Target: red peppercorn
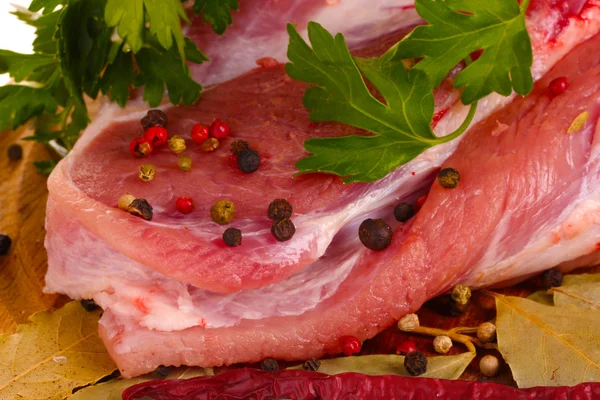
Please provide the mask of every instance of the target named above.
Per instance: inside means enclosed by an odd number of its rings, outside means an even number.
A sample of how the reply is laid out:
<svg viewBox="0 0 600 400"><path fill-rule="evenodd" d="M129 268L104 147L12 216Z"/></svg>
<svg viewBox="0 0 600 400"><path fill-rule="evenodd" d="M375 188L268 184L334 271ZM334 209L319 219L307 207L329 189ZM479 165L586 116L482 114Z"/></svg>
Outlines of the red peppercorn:
<svg viewBox="0 0 600 400"><path fill-rule="evenodd" d="M192 198L185 196L181 197L179 197L176 201L176 207L178 211L184 214L188 214L192 212L194 208L194 202Z"/></svg>
<svg viewBox="0 0 600 400"><path fill-rule="evenodd" d="M426 201L428 196L429 195L423 195L417 199L414 206L415 212L418 212L422 207Z"/></svg>
<svg viewBox="0 0 600 400"><path fill-rule="evenodd" d="M397 346L396 351L397 354L405 354L416 351L417 350L415 341L411 339L408 339Z"/></svg>
<svg viewBox="0 0 600 400"><path fill-rule="evenodd" d="M351 336L344 336L339 339L339 341L342 346L342 351L346 356L350 356L360 352L362 345L358 338Z"/></svg>
<svg viewBox="0 0 600 400"><path fill-rule="evenodd" d="M168 134L167 130L163 127L159 126L154 126L147 129L144 133L144 138L150 142L151 142L154 147L158 147L162 146L166 144L168 140Z"/></svg>
<svg viewBox="0 0 600 400"><path fill-rule="evenodd" d="M216 119L211 123L210 128L210 132L213 137L217 139L223 139L227 137L229 135L230 131L230 127L219 119Z"/></svg>
<svg viewBox="0 0 600 400"><path fill-rule="evenodd" d="M140 158L148 157L153 151L153 147L151 143L147 139L143 138L134 138L130 144L130 152L133 157Z"/></svg>
<svg viewBox="0 0 600 400"><path fill-rule="evenodd" d="M194 125L192 128L192 132L191 137L193 141L197 144L201 144L206 140L209 138L210 132L210 128L208 125L200 124L201 123Z"/></svg>
<svg viewBox="0 0 600 400"><path fill-rule="evenodd" d="M549 87L550 94L554 97L559 95L565 92L570 86L570 83L569 85L566 75L561 77L556 78L550 82Z"/></svg>

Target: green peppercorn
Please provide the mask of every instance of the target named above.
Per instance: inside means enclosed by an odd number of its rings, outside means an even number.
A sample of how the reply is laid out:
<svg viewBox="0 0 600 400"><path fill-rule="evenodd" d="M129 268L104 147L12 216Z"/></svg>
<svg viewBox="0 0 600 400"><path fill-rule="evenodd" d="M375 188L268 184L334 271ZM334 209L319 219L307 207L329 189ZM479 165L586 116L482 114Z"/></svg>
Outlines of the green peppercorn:
<svg viewBox="0 0 600 400"><path fill-rule="evenodd" d="M147 201L146 199L134 199L128 207L127 211L131 214L142 218L148 221L151 221L153 217L153 209Z"/></svg>
<svg viewBox="0 0 600 400"><path fill-rule="evenodd" d="M139 172L138 176L141 181L144 182L149 182L153 180L155 175L155 166L151 164L144 164L139 167Z"/></svg>
<svg viewBox="0 0 600 400"><path fill-rule="evenodd" d="M542 273L540 279L540 285L545 291L553 287L557 287L562 285L563 279L563 275L558 269L553 268L548 270L547 270Z"/></svg>
<svg viewBox="0 0 600 400"><path fill-rule="evenodd" d="M404 366L407 371L410 375L415 376L421 375L426 372L428 360L423 353L416 351L408 353L405 357L404 362Z"/></svg>
<svg viewBox="0 0 600 400"><path fill-rule="evenodd" d="M287 200L283 199L274 199L269 205L267 214L269 219L276 221L288 218L291 218L293 209L291 204Z"/></svg>
<svg viewBox="0 0 600 400"><path fill-rule="evenodd" d="M150 128L155 126L159 126L165 128L167 127L168 122L168 118L166 114L162 111L157 109L152 109L147 112L146 116L142 118L141 123L144 130L145 131Z"/></svg>
<svg viewBox="0 0 600 400"><path fill-rule="evenodd" d="M211 208L210 212L212 220L217 223L222 225L227 224L234 218L236 210L233 202L226 200L220 200L215 203Z"/></svg>
<svg viewBox="0 0 600 400"><path fill-rule="evenodd" d="M277 361L275 359L271 358L265 358L261 363L261 369L265 371L275 371L279 370L279 366Z"/></svg>
<svg viewBox="0 0 600 400"><path fill-rule="evenodd" d="M169 374L172 368L163 365L159 365L153 372L153 376L154 375L159 378L162 379L166 378Z"/></svg>
<svg viewBox="0 0 600 400"><path fill-rule="evenodd" d="M21 159L22 157L22 146L18 144L12 144L8 149L7 154L8 152L8 156L11 161L16 161Z"/></svg>
<svg viewBox="0 0 600 400"><path fill-rule="evenodd" d="M6 255L9 251L12 244L12 240L8 235L4 234L0 234L0 255Z"/></svg>
<svg viewBox="0 0 600 400"><path fill-rule="evenodd" d="M178 165L180 170L186 172L191 170L192 168L192 160L190 157L186 156L181 156L178 160Z"/></svg>
<svg viewBox="0 0 600 400"><path fill-rule="evenodd" d="M313 371L318 371L319 368L321 364L320 361L314 358L312 358L308 360L303 364L303 368L304 370Z"/></svg>
<svg viewBox="0 0 600 400"><path fill-rule="evenodd" d="M360 241L362 242L364 246L372 250L379 251L385 249L391 244L393 232L390 226L382 219L366 219L360 224L358 232Z"/></svg>
<svg viewBox="0 0 600 400"><path fill-rule="evenodd" d="M394 211L394 215L397 221L402 222L406 222L415 215L415 210L413 205L405 202L403 202L395 206Z"/></svg>
<svg viewBox="0 0 600 400"><path fill-rule="evenodd" d="M447 188L455 188L458 186L460 179L460 175L458 171L453 168L444 168L439 172L437 177L439 182L442 187Z"/></svg>
<svg viewBox="0 0 600 400"><path fill-rule="evenodd" d="M453 300L458 304L465 305L468 303L471 296L471 289L465 285L460 284L453 287L450 294Z"/></svg>
<svg viewBox="0 0 600 400"><path fill-rule="evenodd" d="M253 150L245 150L239 153L237 162L239 170L245 173L250 173L255 172L259 168L260 162L260 157L259 153Z"/></svg>
<svg viewBox="0 0 600 400"><path fill-rule="evenodd" d="M93 299L84 299L80 301L81 306L87 311L90 312L94 311L100 308L97 304Z"/></svg>
<svg viewBox="0 0 600 400"><path fill-rule="evenodd" d="M225 244L230 247L234 247L238 246L242 244L242 235L241 230L234 228L227 228L223 234L222 238Z"/></svg>
<svg viewBox="0 0 600 400"><path fill-rule="evenodd" d="M289 218L285 218L285 219L274 221L271 228L271 232L276 240L282 242L287 241L291 239L295 233L295 226Z"/></svg>
<svg viewBox="0 0 600 400"><path fill-rule="evenodd" d="M235 155L238 155L243 151L251 149L251 148L248 142L243 140L234 140L231 145L230 148L231 153Z"/></svg>
<svg viewBox="0 0 600 400"><path fill-rule="evenodd" d="M173 135L168 141L169 148L174 152L174 153L179 154L186 150L186 147L185 140L179 136L175 135Z"/></svg>

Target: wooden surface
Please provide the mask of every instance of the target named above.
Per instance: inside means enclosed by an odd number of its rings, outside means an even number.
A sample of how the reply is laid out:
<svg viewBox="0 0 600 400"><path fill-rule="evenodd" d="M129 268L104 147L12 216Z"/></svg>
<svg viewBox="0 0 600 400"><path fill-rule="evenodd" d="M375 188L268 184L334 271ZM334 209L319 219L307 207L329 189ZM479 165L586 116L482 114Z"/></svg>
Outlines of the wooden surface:
<svg viewBox="0 0 600 400"><path fill-rule="evenodd" d="M59 296L43 294L44 278L47 266L47 255L43 244L45 235L44 222L47 196L46 177L37 173L32 161L48 160L52 157L51 152L43 145L33 142L19 140L19 138L31 135L31 130L22 129L12 132L5 132L0 135L0 233L8 234L14 242L7 256L0 256L0 333L13 332L17 324L25 322L32 313L49 308L62 300ZM14 143L19 143L23 148L23 158L18 161L11 161L7 155L7 148Z"/></svg>

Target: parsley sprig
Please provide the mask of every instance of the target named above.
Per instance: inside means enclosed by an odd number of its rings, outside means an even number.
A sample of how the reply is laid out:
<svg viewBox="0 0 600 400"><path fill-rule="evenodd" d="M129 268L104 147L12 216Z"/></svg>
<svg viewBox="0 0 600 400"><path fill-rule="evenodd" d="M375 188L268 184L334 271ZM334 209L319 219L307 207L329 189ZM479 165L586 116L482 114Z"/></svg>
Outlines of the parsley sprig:
<svg viewBox="0 0 600 400"><path fill-rule="evenodd" d="M180 0L33 0L28 10L14 12L19 19L36 28L36 38L33 44L34 54L22 54L0 49L0 73L9 73L16 83L0 88L0 129L15 129L35 117L35 135L27 139L56 144L55 148L70 150L82 131L90 121L85 101L86 96L94 100L102 92L123 107L127 102L130 89L144 86L144 99L151 107L160 104L166 88L170 101L174 104L194 104L198 99L203 87L192 79L187 63L199 64L209 60L193 42L184 36L181 22L190 23ZM232 21L231 10L238 10L237 0L196 0L193 8L212 24L216 32L221 34Z"/></svg>
<svg viewBox="0 0 600 400"><path fill-rule="evenodd" d="M514 90L524 96L532 90L533 82L531 74L532 50L525 23L526 0L519 5L515 0L482 0L478 1L456 0L416 0L417 11L430 24L418 27L381 57L365 59L351 56L343 36L339 33L334 37L318 23L309 22L308 33L311 48L299 35L293 25L288 25L289 40L287 72L291 78L316 85L306 89L304 104L311 112L311 121L335 121L370 131L370 136L349 136L333 138L315 138L305 141L305 149L313 155L300 160L296 165L300 173L321 172L336 174L344 178L344 182L365 182L379 180L396 168L408 162L428 148L451 140L463 133L472 121L478 100L493 92L508 96ZM454 81L454 86L463 89L461 99L464 104L472 104L467 118L455 132L443 137L436 137L431 128L434 111L433 91L461 60L467 64ZM365 78L377 89L384 100L380 101L371 94L365 82ZM412 69L407 69L403 60L420 59ZM484 52L473 62L470 54L478 50Z"/></svg>

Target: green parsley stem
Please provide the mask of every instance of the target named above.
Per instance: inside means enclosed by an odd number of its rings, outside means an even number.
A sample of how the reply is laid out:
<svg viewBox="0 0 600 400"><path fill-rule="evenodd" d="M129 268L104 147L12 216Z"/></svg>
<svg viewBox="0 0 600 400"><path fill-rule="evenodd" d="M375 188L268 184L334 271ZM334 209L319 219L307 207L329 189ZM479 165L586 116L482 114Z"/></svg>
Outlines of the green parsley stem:
<svg viewBox="0 0 600 400"><path fill-rule="evenodd" d="M442 143L450 141L454 139L459 136L466 131L466 130L470 125L475 115L477 108L478 102L476 102L471 105L467 116L459 128L452 133L446 136L440 138Z"/></svg>

